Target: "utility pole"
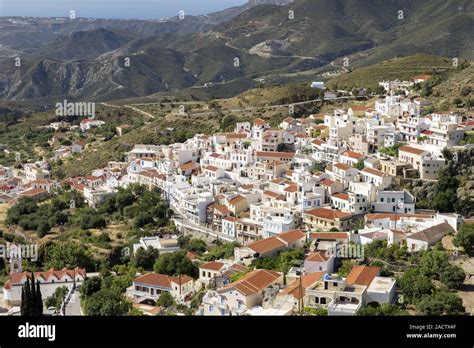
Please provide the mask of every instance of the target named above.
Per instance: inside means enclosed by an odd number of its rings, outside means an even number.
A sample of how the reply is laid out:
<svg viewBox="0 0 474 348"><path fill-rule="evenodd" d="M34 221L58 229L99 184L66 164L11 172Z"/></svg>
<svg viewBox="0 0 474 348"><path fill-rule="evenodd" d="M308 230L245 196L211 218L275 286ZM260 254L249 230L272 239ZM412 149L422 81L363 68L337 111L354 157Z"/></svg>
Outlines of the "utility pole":
<svg viewBox="0 0 474 348"><path fill-rule="evenodd" d="M301 270L299 273L299 291L298 308L298 312L301 316L302 308L302 301L303 297L302 290L302 281Z"/></svg>
<svg viewBox="0 0 474 348"><path fill-rule="evenodd" d="M179 292L180 300L182 295L181 284L181 274L180 272L178 277L179 281Z"/></svg>

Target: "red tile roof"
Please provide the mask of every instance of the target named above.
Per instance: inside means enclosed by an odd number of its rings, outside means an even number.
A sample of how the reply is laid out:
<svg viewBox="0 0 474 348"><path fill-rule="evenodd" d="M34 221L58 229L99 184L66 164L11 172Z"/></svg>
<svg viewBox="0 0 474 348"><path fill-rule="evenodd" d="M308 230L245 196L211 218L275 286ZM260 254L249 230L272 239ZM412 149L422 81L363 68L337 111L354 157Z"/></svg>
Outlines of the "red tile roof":
<svg viewBox="0 0 474 348"><path fill-rule="evenodd" d="M240 279L217 291L220 292L226 291L233 288L241 293L245 296L249 296L258 293L277 281L281 276L281 274L277 272L269 270L258 269L248 273Z"/></svg>
<svg viewBox="0 0 474 348"><path fill-rule="evenodd" d="M418 155L420 155L426 152L426 150L419 149L408 146L403 146L399 148L399 152L402 151L402 152L406 152Z"/></svg>
<svg viewBox="0 0 474 348"><path fill-rule="evenodd" d="M86 270L81 268L70 269L64 268L62 270L58 270L51 268L50 270L41 272L34 272L35 279L42 279L45 281L49 281L49 279L53 277L57 280L59 280L67 274L70 278L74 278L74 275L81 275L83 278L86 274ZM9 278L9 285L21 284L27 277L31 279L31 272L23 272L19 273L12 273Z"/></svg>
<svg viewBox="0 0 474 348"><path fill-rule="evenodd" d="M254 125L261 126L266 124L267 122L264 120L260 118L258 118L254 120Z"/></svg>
<svg viewBox="0 0 474 348"><path fill-rule="evenodd" d="M313 240L343 240L343 239L347 240L348 238L348 234L343 232L313 232L315 233L310 233L310 239Z"/></svg>
<svg viewBox="0 0 474 348"><path fill-rule="evenodd" d="M295 153L285 152L280 152L262 151L257 151L256 154L257 157L269 157L288 158L293 158L295 155Z"/></svg>
<svg viewBox="0 0 474 348"><path fill-rule="evenodd" d="M350 218L353 214L343 212L338 210L329 209L323 208L316 208L303 212L306 214L314 216L319 218L331 220L342 219Z"/></svg>
<svg viewBox="0 0 474 348"><path fill-rule="evenodd" d="M278 296L288 295L291 294L296 299L300 299L305 296L305 290L311 287L322 278L325 272L314 272L309 274L301 276L301 283L299 278L290 283L283 291L278 294Z"/></svg>
<svg viewBox="0 0 474 348"><path fill-rule="evenodd" d="M172 289L171 283L180 284L182 285L192 280L192 278L186 275L179 277L173 277L166 275L153 273L149 273L135 279L133 283L138 283L147 285L160 287Z"/></svg>
<svg viewBox="0 0 474 348"><path fill-rule="evenodd" d="M298 240L305 238L305 233L298 229L294 229L289 231L283 232L274 237L276 237L281 240L289 244Z"/></svg>
<svg viewBox="0 0 474 348"><path fill-rule="evenodd" d="M342 163L337 163L333 165L335 166L334 167L338 168L342 170L347 170L351 168L352 168L352 167L346 164Z"/></svg>
<svg viewBox="0 0 474 348"><path fill-rule="evenodd" d="M341 155L355 159L360 159L368 157L363 154L348 150L349 151L346 151Z"/></svg>
<svg viewBox="0 0 474 348"><path fill-rule="evenodd" d="M366 173L380 177L386 176L386 173L383 172L379 170L371 168L365 168L360 172Z"/></svg>
<svg viewBox="0 0 474 348"><path fill-rule="evenodd" d="M352 284L369 286L372 281L379 273L380 267L367 266L354 266L348 275L347 274L346 283L350 285Z"/></svg>
<svg viewBox="0 0 474 348"><path fill-rule="evenodd" d="M34 188L29 190L28 190L21 193L22 196L26 196L31 197L47 193L47 190L40 188Z"/></svg>
<svg viewBox="0 0 474 348"><path fill-rule="evenodd" d="M305 261L316 262L324 262L328 261L330 257L328 255L326 251L322 251L322 250L310 254L305 260Z"/></svg>
<svg viewBox="0 0 474 348"><path fill-rule="evenodd" d="M199 266L199 268L210 270L217 271L221 270L225 265L224 263L215 261L210 261L212 262L209 262Z"/></svg>
<svg viewBox="0 0 474 348"><path fill-rule="evenodd" d="M349 199L349 194L343 193L336 193L332 195L332 197L337 198L348 201Z"/></svg>
<svg viewBox="0 0 474 348"><path fill-rule="evenodd" d="M202 169L210 171L215 172L218 170L219 170L219 168L215 166L209 165L207 166L206 166Z"/></svg>
<svg viewBox="0 0 474 348"><path fill-rule="evenodd" d="M235 205L241 202L246 200L246 198L244 196L238 195L227 202L229 203L227 204L231 205Z"/></svg>
<svg viewBox="0 0 474 348"><path fill-rule="evenodd" d="M251 243L247 245L247 247L260 254L265 254L277 249L286 247L285 243L277 238L278 237L272 237L260 240Z"/></svg>
<svg viewBox="0 0 474 348"><path fill-rule="evenodd" d="M406 218L425 219L430 219L434 216L430 214L404 214L384 213L371 213L366 215L366 219L369 221L375 220L386 219L388 218L393 221L398 220L402 218Z"/></svg>

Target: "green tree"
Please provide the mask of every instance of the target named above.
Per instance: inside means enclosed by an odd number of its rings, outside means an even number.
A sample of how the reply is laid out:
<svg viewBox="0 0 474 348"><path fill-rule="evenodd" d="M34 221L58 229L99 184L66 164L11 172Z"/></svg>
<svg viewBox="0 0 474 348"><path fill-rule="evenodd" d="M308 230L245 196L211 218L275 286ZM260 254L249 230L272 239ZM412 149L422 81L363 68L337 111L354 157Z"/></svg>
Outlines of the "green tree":
<svg viewBox="0 0 474 348"><path fill-rule="evenodd" d="M288 273L289 269L292 267L299 266L304 258L304 254L303 250L295 249L287 251L281 252L279 256L279 260L278 271L280 271L284 273Z"/></svg>
<svg viewBox="0 0 474 348"><path fill-rule="evenodd" d="M40 288L40 284L38 280L36 283L36 296L35 300L36 310L36 315L43 315L43 305L42 294Z"/></svg>
<svg viewBox="0 0 474 348"><path fill-rule="evenodd" d="M47 234L48 233L49 233L51 228L48 222L43 220L39 223L37 230L38 236L40 238L41 238Z"/></svg>
<svg viewBox="0 0 474 348"><path fill-rule="evenodd" d="M174 300L172 296L169 292L162 292L160 295L160 296L157 301L157 306L158 306L166 308L170 307L174 304Z"/></svg>
<svg viewBox="0 0 474 348"><path fill-rule="evenodd" d="M254 258L251 263L251 266L256 269L278 270L279 270L280 266L280 265L279 261L277 257L259 257L261 256Z"/></svg>
<svg viewBox="0 0 474 348"><path fill-rule="evenodd" d="M377 303L371 303L367 305L362 307L357 313L357 315L362 316L396 316L407 315L407 312L403 310L399 307L393 304L383 304L381 305Z"/></svg>
<svg viewBox="0 0 474 348"><path fill-rule="evenodd" d="M86 277L81 286L80 287L80 294L84 297L89 297L96 292L98 292L101 288L102 280L99 276L96 276L92 277Z"/></svg>
<svg viewBox="0 0 474 348"><path fill-rule="evenodd" d="M92 258L83 246L72 242L68 242L64 243L52 243L42 248L43 266L47 269L53 268L57 269L81 267L90 270L94 269L94 261Z"/></svg>
<svg viewBox="0 0 474 348"><path fill-rule="evenodd" d="M153 217L150 213L146 212L140 212L135 218L133 222L133 226L137 229L142 228L149 224L151 224L154 222Z"/></svg>
<svg viewBox="0 0 474 348"><path fill-rule="evenodd" d="M146 249L146 250L142 248L139 248L133 257L133 263L135 267L141 267L145 269L146 270L152 270L155 263L159 255L159 254L158 250L150 246Z"/></svg>
<svg viewBox="0 0 474 348"><path fill-rule="evenodd" d="M94 293L89 297L85 298L83 301L83 310L85 315L90 316L122 316L129 312L132 307L131 303L124 297L122 293L114 289L103 288L99 291Z"/></svg>
<svg viewBox="0 0 474 348"><path fill-rule="evenodd" d="M356 168L360 170L364 169L365 166L363 161L361 160L360 160L353 166Z"/></svg>
<svg viewBox="0 0 474 348"><path fill-rule="evenodd" d="M421 259L420 270L423 275L439 280L449 288L454 289L459 288L462 284L465 278L465 273L459 266L451 265L445 252L441 250L434 249L424 253Z"/></svg>
<svg viewBox="0 0 474 348"><path fill-rule="evenodd" d="M460 227L458 231L453 240L454 245L460 247L462 247L467 253L472 254L474 250L474 224L469 224L463 223Z"/></svg>
<svg viewBox="0 0 474 348"><path fill-rule="evenodd" d="M234 249L241 245L237 242L232 242L230 243L225 243L218 245L217 245L210 250L208 254L207 253L204 257L206 261L211 261L223 258L227 259L233 256L234 254Z"/></svg>
<svg viewBox="0 0 474 348"><path fill-rule="evenodd" d="M22 295L21 293L22 302L20 306L21 316L43 316L43 305L41 292L39 282L35 284L34 272L31 273L31 282L29 276L22 288Z"/></svg>
<svg viewBox="0 0 474 348"><path fill-rule="evenodd" d="M439 211L443 213L448 212L453 212L456 210L457 200L457 190L459 186L459 179L457 178L453 168L449 166L447 166L440 171L439 175L439 179L436 184L434 189L433 198L431 204L432 208Z"/></svg>
<svg viewBox="0 0 474 348"><path fill-rule="evenodd" d="M433 295L427 295L423 296L416 306L418 311L426 315L432 315L436 316L445 315L458 315L464 313L465 309L460 298L454 293L445 290L436 291Z"/></svg>
<svg viewBox="0 0 474 348"><path fill-rule="evenodd" d="M170 276L181 275L188 275L196 279L198 275L198 269L196 265L186 256L186 251L181 250L171 253L167 253L159 256L154 266L154 270L156 273L170 275Z"/></svg>
<svg viewBox="0 0 474 348"><path fill-rule="evenodd" d="M55 289L55 291L51 296L47 297L45 301L46 307L53 307L57 310L59 310L61 305L65 298L68 292L68 288L66 286L62 286Z"/></svg>
<svg viewBox="0 0 474 348"><path fill-rule="evenodd" d="M420 267L421 273L425 276L430 277L434 277L438 280L440 275L445 268L449 266L448 256L442 251L433 249L424 253L421 259Z"/></svg>
<svg viewBox="0 0 474 348"><path fill-rule="evenodd" d="M355 265L355 261L347 259L345 260L343 260L341 265L337 271L338 275L342 276L343 277L347 276L347 275L352 269Z"/></svg>
<svg viewBox="0 0 474 348"><path fill-rule="evenodd" d="M459 289L462 285L465 279L466 275L463 269L458 266L452 265L450 265L444 269L439 276L439 279L447 288L452 289Z"/></svg>
<svg viewBox="0 0 474 348"><path fill-rule="evenodd" d="M199 239L191 239L188 244L187 246L187 250L196 252L200 253L204 253L206 250L206 243L203 241Z"/></svg>
<svg viewBox="0 0 474 348"><path fill-rule="evenodd" d="M327 316L328 314L328 310L323 308L317 308L305 307L304 310L305 313L310 315L317 316Z"/></svg>
<svg viewBox="0 0 474 348"><path fill-rule="evenodd" d="M32 315L32 311L33 313L31 298L32 298L31 293L31 289L29 277L28 277L25 283L22 288L22 292L21 295L22 300L20 308L22 317L23 316L28 316Z"/></svg>
<svg viewBox="0 0 474 348"><path fill-rule="evenodd" d="M422 274L419 268L409 268L398 281L399 288L408 303L413 303L419 299L423 296L431 293L433 289L433 285L430 279Z"/></svg>

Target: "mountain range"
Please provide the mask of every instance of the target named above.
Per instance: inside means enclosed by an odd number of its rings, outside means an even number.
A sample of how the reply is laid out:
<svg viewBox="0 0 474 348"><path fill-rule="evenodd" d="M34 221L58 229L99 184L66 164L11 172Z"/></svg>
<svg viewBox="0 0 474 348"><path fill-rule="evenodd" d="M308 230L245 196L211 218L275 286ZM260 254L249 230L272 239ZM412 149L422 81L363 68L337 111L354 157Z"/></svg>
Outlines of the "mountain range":
<svg viewBox="0 0 474 348"><path fill-rule="evenodd" d="M11 100L33 99L52 104L65 97L74 100L94 100L98 101L143 96L159 92L173 93L185 89L216 89L216 95L232 96L265 81L282 76L307 80L324 78L319 73L323 71L344 72L341 59L347 57L345 70L374 64L390 58L420 53L441 55L449 58L474 59L474 3L469 0L316 0L274 1L254 0L244 5L204 16L171 19L164 21L86 20L0 18L0 98ZM13 60L21 56L21 67L16 67Z"/></svg>

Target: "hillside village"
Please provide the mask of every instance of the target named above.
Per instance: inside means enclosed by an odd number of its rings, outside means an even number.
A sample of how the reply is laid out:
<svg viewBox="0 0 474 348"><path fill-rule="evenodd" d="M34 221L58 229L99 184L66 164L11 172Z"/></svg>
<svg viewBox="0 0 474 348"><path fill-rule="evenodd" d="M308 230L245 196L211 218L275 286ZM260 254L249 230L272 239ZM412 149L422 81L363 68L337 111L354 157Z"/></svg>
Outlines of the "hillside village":
<svg viewBox="0 0 474 348"><path fill-rule="evenodd" d="M155 144L136 144L121 161L111 161L106 168L98 168L86 176L55 180L51 173L51 163L82 152L88 143L82 139L70 144L62 142L71 126L66 122L49 124L55 131L50 143L59 144L52 159L0 169L0 202L12 205L35 201L39 206L61 192L75 193L92 211L100 210L126 188L140 186L158 193L169 211L162 217L170 220L167 232L137 236L130 251L131 257L144 252L154 255L153 261L182 251L186 241L201 240L206 244L201 253L187 249L185 258L198 270L187 274L171 271L161 274L148 269L137 271L122 293L137 314L157 315L171 309L175 314L202 315L354 315L368 313L401 314L430 313L427 295L445 291L453 295L457 310L456 314L473 309L455 296L455 289L465 282L472 282L472 269L463 269L450 263L471 253L455 242L457 233L473 223L471 214L420 207L411 183L415 180L435 184L448 173L447 169L467 158L467 166L472 169L472 136L474 117L469 112L449 111L426 112L431 105L430 99L412 95L412 87L429 79L430 75L421 75L407 81L380 81L386 96L377 98L373 107L355 105L328 113L311 114L304 117L288 116L275 128L262 118L235 123L233 131L197 135L183 142L169 145ZM67 294L60 303L62 309L73 296L81 301L76 291L94 277L105 277L100 271L77 264L60 269L37 269L34 276L39 279L44 298L54 295L57 288L66 286ZM10 260L9 276L3 286L3 305L15 314L21 304L21 289L32 273L23 269L21 257L17 256ZM444 267L441 275L416 274L430 257L436 258ZM427 278L429 284L425 293L417 294L409 289L411 277ZM107 121L85 118L78 127L82 133L104 126ZM205 255L215 246L229 245L231 251L211 259ZM380 257L383 250L398 253L399 259ZM117 137L126 132L130 125L124 124L116 128ZM472 191L468 195L467 212L473 200ZM452 274L457 280L446 280L446 273ZM67 209L75 209L75 200ZM443 290L436 282L446 284ZM44 235L55 226L49 225Z"/></svg>

